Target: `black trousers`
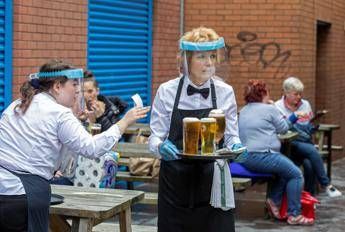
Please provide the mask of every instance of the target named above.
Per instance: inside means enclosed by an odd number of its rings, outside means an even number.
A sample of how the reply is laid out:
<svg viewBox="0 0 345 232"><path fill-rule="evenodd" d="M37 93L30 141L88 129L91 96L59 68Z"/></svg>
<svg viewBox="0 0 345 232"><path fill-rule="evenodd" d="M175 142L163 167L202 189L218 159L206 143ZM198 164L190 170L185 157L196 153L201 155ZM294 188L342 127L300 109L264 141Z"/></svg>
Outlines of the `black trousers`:
<svg viewBox="0 0 345 232"><path fill-rule="evenodd" d="M23 232L27 231L28 208L26 195L16 195L10 196L4 195L0 195L0 231L13 232Z"/></svg>

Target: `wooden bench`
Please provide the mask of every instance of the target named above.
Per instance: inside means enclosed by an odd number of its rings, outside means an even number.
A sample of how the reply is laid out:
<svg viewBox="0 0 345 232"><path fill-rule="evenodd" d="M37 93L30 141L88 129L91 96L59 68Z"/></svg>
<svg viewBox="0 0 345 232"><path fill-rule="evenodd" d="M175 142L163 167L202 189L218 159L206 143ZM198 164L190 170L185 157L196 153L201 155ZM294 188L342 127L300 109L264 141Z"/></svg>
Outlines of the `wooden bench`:
<svg viewBox="0 0 345 232"><path fill-rule="evenodd" d="M119 165L128 166L129 166L129 159L132 157L156 158L158 158L156 156L149 151L149 147L148 144L139 144L126 142L124 143L119 143L114 150L120 154ZM134 189L133 182L157 182L157 178L153 178L152 176L137 176L131 175L129 171L119 171L116 175L117 180L127 181L127 185L128 189Z"/></svg>
<svg viewBox="0 0 345 232"><path fill-rule="evenodd" d="M120 153L119 165L129 166L129 157L137 157L156 158L156 156L149 151L148 144L124 143L119 143L114 150ZM128 189L133 189L133 182L156 183L158 183L158 178L154 178L151 176L137 176L131 175L129 171L119 171L116 176L117 180L127 181L128 185ZM251 186L251 179L247 178L232 178L233 182L233 186L235 191L242 191ZM140 203L151 204L157 204L157 193L145 193L144 200Z"/></svg>
<svg viewBox="0 0 345 232"><path fill-rule="evenodd" d="M153 182L157 184L158 180L157 178L153 178L149 176L134 176L129 173L130 172L119 171L117 175L117 179L126 181L131 182L136 182L134 181L141 182ZM236 178L232 178L234 190L237 191L243 191L252 185L251 179L247 178L234 177ZM158 193L152 192L145 192L145 194L144 199L139 203L146 204L157 204L158 198Z"/></svg>
<svg viewBox="0 0 345 232"><path fill-rule="evenodd" d="M251 179L247 178L232 178L234 190L237 191L241 191L251 186L252 182L251 183ZM147 204L152 204L154 205L158 203L158 193L154 192L145 192L144 199L138 203Z"/></svg>
<svg viewBox="0 0 345 232"><path fill-rule="evenodd" d="M92 231L95 232L108 232L110 231L115 232L120 232L119 227L117 224L113 223L102 223L94 227ZM139 225L132 225L132 231L135 232L152 232L157 231L157 227L153 226Z"/></svg>
<svg viewBox="0 0 345 232"><path fill-rule="evenodd" d="M341 127L339 125L331 124L320 124L320 125L316 133L315 137L317 141L316 144L317 149L318 148L319 152L323 159L327 164L327 175L331 181L332 172L331 174L332 168L332 151L338 151L343 150L343 146L337 146L332 144L333 132L333 130L337 130Z"/></svg>
<svg viewBox="0 0 345 232"><path fill-rule="evenodd" d="M119 180L130 182L153 182L157 181L157 178L153 178L152 176L139 176L131 175L129 171L118 171L116 175L116 179Z"/></svg>

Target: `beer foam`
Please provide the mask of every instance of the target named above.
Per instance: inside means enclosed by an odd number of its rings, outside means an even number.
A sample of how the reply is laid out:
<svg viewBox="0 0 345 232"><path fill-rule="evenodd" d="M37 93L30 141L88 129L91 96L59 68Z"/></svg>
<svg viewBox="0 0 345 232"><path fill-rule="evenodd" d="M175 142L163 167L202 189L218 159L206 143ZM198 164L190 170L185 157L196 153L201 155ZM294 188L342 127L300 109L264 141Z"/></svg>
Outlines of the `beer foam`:
<svg viewBox="0 0 345 232"><path fill-rule="evenodd" d="M215 114L219 115L220 114L224 114L223 110L221 109L214 109L210 111L210 114Z"/></svg>
<svg viewBox="0 0 345 232"><path fill-rule="evenodd" d="M214 118L203 118L202 117L201 122L216 122L216 119Z"/></svg>
<svg viewBox="0 0 345 232"><path fill-rule="evenodd" d="M198 122L201 121L197 118L193 117L185 117L184 119L183 117L183 122Z"/></svg>

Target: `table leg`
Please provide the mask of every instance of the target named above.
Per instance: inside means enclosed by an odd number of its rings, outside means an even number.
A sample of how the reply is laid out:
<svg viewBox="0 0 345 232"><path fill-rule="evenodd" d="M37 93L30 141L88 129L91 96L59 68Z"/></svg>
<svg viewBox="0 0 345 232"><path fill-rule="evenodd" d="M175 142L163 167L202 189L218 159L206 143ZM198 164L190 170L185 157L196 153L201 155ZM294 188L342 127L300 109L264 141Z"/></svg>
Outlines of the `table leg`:
<svg viewBox="0 0 345 232"><path fill-rule="evenodd" d="M55 215L50 215L49 218L49 231L52 232L69 232L71 229L71 227L67 222L63 216Z"/></svg>
<svg viewBox="0 0 345 232"><path fill-rule="evenodd" d="M131 210L129 206L127 209L121 212L120 211L119 220L120 232L132 232L131 225Z"/></svg>
<svg viewBox="0 0 345 232"><path fill-rule="evenodd" d="M94 223L92 219L90 218L73 218L72 223L72 225L71 232L92 232L92 230Z"/></svg>
<svg viewBox="0 0 345 232"><path fill-rule="evenodd" d="M332 130L331 130L327 132L327 148L328 152L327 163L327 174L330 181L331 181L332 158Z"/></svg>

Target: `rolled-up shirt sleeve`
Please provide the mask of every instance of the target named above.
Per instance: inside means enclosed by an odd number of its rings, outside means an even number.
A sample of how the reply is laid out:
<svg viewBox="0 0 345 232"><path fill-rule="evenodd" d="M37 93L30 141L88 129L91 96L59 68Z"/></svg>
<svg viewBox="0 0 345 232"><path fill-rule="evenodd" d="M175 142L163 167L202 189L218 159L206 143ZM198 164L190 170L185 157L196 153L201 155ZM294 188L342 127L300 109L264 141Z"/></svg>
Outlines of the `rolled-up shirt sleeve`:
<svg viewBox="0 0 345 232"><path fill-rule="evenodd" d="M159 144L163 142L166 138L168 136L170 124L170 115L167 111L165 107L164 102L162 98L162 94L163 89L160 87L158 90L154 100L151 112L151 116L150 123L151 134L149 138L149 147L150 151L160 157L158 148Z"/></svg>
<svg viewBox="0 0 345 232"><path fill-rule="evenodd" d="M223 112L224 110L226 121L226 127L224 135L224 144L227 148L231 149L232 144L241 143L239 136L238 125L237 106L234 92L232 88L233 87L228 87L232 89L228 90L224 96L225 96L224 103L219 105L224 105Z"/></svg>
<svg viewBox="0 0 345 232"><path fill-rule="evenodd" d="M69 150L83 156L90 158L95 158L100 156L112 149L113 146L118 142L121 137L121 132L116 124L112 126L107 130L101 133L94 136L90 135L84 128L75 116L74 116L71 111L62 114L59 119L58 134L58 138L62 144L66 145Z"/></svg>

